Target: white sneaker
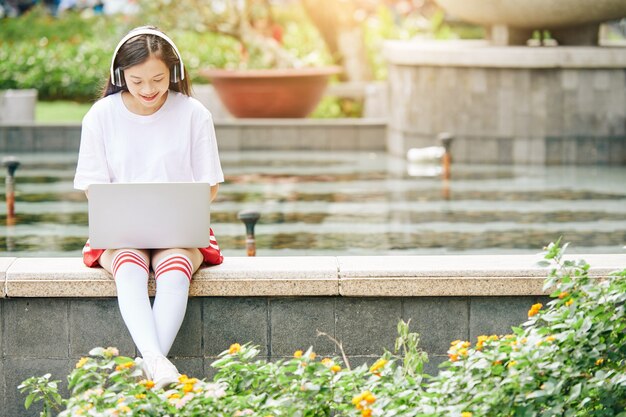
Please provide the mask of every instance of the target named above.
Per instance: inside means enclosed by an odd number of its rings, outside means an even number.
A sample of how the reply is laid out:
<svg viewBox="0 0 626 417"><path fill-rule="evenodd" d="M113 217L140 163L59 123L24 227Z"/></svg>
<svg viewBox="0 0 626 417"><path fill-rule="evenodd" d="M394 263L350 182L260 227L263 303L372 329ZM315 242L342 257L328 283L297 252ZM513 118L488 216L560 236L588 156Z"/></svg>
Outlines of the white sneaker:
<svg viewBox="0 0 626 417"><path fill-rule="evenodd" d="M174 364L167 359L166 357L161 355L156 357L155 360L151 375L157 389L165 388L167 385L178 383L179 381L180 374Z"/></svg>
<svg viewBox="0 0 626 417"><path fill-rule="evenodd" d="M135 357L135 362L136 366L142 370L144 378L148 380L152 380L152 376L149 369L147 361L140 357Z"/></svg>

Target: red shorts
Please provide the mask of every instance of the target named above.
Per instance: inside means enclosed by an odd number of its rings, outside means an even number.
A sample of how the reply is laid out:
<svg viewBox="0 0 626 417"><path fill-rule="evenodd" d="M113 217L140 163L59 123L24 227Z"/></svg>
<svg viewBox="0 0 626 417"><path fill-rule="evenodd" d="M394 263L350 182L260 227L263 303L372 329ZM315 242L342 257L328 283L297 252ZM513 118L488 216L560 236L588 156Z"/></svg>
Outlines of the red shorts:
<svg viewBox="0 0 626 417"><path fill-rule="evenodd" d="M210 242L208 247L204 248L198 248L203 256L203 262L210 265L217 265L223 263L223 256L220 250L212 229L210 229ZM100 266L98 259L104 251L104 249L94 249L90 247L89 241L87 241L83 249L83 260L86 266L91 267L96 267Z"/></svg>

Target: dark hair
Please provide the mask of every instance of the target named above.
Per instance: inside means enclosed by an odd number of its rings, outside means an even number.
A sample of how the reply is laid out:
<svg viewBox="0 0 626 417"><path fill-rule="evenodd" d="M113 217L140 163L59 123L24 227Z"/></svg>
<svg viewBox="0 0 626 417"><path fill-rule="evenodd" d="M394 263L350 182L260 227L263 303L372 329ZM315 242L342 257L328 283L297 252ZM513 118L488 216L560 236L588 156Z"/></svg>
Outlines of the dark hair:
<svg viewBox="0 0 626 417"><path fill-rule="evenodd" d="M164 39L158 36L151 34L140 34L126 41L119 49L114 59L113 68L120 68L124 70L133 66L143 63L151 57L155 57L162 60L171 72L175 65L180 65L179 59L176 53L170 44ZM186 68L184 68L184 79L177 82L170 82L169 89L191 96L191 85ZM120 87L113 84L109 73L108 78L102 92L102 98L121 91L129 91L126 85ZM154 26L146 26L132 30L143 29L148 29L159 30Z"/></svg>

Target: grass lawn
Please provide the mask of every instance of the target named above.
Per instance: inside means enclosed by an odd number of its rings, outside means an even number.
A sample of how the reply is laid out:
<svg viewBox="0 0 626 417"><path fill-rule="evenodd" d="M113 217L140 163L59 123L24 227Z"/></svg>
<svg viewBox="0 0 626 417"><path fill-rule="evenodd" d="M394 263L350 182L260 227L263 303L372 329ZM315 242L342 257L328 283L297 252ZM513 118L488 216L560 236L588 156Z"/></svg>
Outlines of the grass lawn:
<svg viewBox="0 0 626 417"><path fill-rule="evenodd" d="M38 101L35 110L35 118L36 122L41 123L72 122L80 123L83 117L92 105L89 103L78 103L70 101Z"/></svg>

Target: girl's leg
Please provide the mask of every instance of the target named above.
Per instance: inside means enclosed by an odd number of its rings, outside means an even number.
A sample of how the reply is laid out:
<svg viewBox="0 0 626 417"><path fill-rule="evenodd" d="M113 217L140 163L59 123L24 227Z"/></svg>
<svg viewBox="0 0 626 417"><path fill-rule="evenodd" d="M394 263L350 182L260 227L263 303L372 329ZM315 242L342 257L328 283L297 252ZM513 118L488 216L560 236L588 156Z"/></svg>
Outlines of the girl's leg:
<svg viewBox="0 0 626 417"><path fill-rule="evenodd" d="M117 290L118 302L121 314L135 344L143 357L150 354L161 354L161 349L154 320L151 309L147 286L149 271L149 252L144 250L119 249L121 250L107 250L101 255L99 262L102 267L113 274Z"/></svg>
<svg viewBox="0 0 626 417"><path fill-rule="evenodd" d="M203 258L198 249L163 249L153 251L152 260L152 267L155 272L156 294L152 311L160 345L161 351L165 356L169 352L184 319L187 303L189 287L192 275L201 265Z"/></svg>

